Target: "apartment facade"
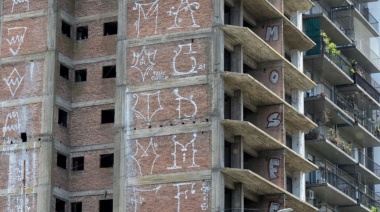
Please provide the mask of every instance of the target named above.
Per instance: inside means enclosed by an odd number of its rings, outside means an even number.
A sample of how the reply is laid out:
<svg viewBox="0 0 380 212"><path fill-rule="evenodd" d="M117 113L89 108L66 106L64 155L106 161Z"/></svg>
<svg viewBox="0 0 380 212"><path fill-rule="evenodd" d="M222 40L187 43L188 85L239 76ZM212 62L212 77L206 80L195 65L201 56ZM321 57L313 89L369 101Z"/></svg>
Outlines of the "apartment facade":
<svg viewBox="0 0 380 212"><path fill-rule="evenodd" d="M374 185L379 183L379 165L374 162L373 147L379 146L379 85L372 79L371 74L379 72L379 63L380 59L372 39L379 36L378 22L368 10L368 1L314 1L315 6L309 12L304 15L304 30L317 44L314 48L306 52L304 60L305 70L309 72L312 79L317 83L316 87L305 94L305 111L319 127L305 135L307 158L315 163L320 168L306 176L307 201L324 211L372 211L379 208L379 197L374 191Z"/></svg>
<svg viewBox="0 0 380 212"><path fill-rule="evenodd" d="M316 198L311 202L306 195L313 191L314 196L321 196L311 185L310 179L322 168L309 154L318 159L311 142L305 142L305 134L318 126L316 111L310 111L307 98L304 112L304 93L319 88L314 81L313 68L309 66L309 54L304 58L304 51L313 51L319 44L313 36L307 36L308 16L301 16L315 5L310 0L147 0L99 0L69 0L13 1L3 0L1 4L1 47L0 72L1 100L0 122L2 129L0 187L0 208L10 211L233 211L255 210L269 212L289 208L298 211L321 211ZM363 180L363 186L377 181L374 172L359 163L355 164L354 159L338 167L349 175L361 168L369 173L371 181ZM361 142L361 149L377 145L374 137ZM342 92L351 92L345 85L357 82L347 76L346 83L342 83ZM365 132L363 124L356 127ZM369 208L361 202L360 208Z"/></svg>

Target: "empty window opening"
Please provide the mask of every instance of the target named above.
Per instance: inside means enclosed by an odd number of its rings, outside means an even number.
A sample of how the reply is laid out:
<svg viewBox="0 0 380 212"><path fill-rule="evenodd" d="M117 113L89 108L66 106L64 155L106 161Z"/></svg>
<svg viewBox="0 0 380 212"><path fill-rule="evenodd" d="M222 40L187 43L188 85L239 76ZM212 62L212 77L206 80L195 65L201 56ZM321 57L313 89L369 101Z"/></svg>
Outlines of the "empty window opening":
<svg viewBox="0 0 380 212"><path fill-rule="evenodd" d="M112 22L104 23L104 36L117 34L117 28L118 30L117 25L118 25L117 20L116 22Z"/></svg>
<svg viewBox="0 0 380 212"><path fill-rule="evenodd" d="M27 133L23 132L22 134L21 132L21 138L22 142L27 142Z"/></svg>
<svg viewBox="0 0 380 212"><path fill-rule="evenodd" d="M71 30L71 25L62 20L62 34L63 34L69 38L70 38Z"/></svg>
<svg viewBox="0 0 380 212"><path fill-rule="evenodd" d="M99 200L99 212L109 212L113 211L113 200L111 199L107 199L109 200Z"/></svg>
<svg viewBox="0 0 380 212"><path fill-rule="evenodd" d="M104 66L103 69L103 78L116 78L116 66L114 65L110 66Z"/></svg>
<svg viewBox="0 0 380 212"><path fill-rule="evenodd" d="M61 64L60 65L60 76L68 80L69 78L69 68Z"/></svg>
<svg viewBox="0 0 380 212"><path fill-rule="evenodd" d="M68 113L65 111L61 109L59 109L58 120L58 124L64 127L67 127L67 119Z"/></svg>
<svg viewBox="0 0 380 212"><path fill-rule="evenodd" d="M81 70L76 70L75 73L75 82L82 82L87 81L87 70L85 69Z"/></svg>
<svg viewBox="0 0 380 212"><path fill-rule="evenodd" d="M75 171L84 170L84 157L82 156L83 157L78 157L72 158L72 170Z"/></svg>
<svg viewBox="0 0 380 212"><path fill-rule="evenodd" d="M56 212L64 212L65 210L65 201L64 201L60 199L56 198L55 209Z"/></svg>
<svg viewBox="0 0 380 212"><path fill-rule="evenodd" d="M77 27L77 40L81 40L89 38L88 37L88 26L83 26L81 27Z"/></svg>
<svg viewBox="0 0 380 212"><path fill-rule="evenodd" d="M113 167L114 161L114 154L102 154L104 155L100 155L100 168L106 168Z"/></svg>
<svg viewBox="0 0 380 212"><path fill-rule="evenodd" d="M82 212L82 202L73 202L75 203L71 203L71 212Z"/></svg>
<svg viewBox="0 0 380 212"><path fill-rule="evenodd" d="M114 109L109 109L111 110L102 110L101 113L101 123L103 124L110 123L114 123L114 116L115 114Z"/></svg>
<svg viewBox="0 0 380 212"><path fill-rule="evenodd" d="M67 157L64 155L58 152L57 153L57 166L61 168L66 169L66 163Z"/></svg>

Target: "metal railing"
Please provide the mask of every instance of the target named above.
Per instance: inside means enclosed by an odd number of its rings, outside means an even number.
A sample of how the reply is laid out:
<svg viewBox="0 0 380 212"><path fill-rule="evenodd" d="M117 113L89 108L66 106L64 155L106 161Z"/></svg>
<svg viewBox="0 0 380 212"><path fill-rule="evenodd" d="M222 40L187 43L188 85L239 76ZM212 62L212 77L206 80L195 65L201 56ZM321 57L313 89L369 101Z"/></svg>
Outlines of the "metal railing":
<svg viewBox="0 0 380 212"><path fill-rule="evenodd" d="M355 45L355 46L361 53L367 57L370 62L378 69L380 69L380 58L378 54L372 50L370 44L358 36L357 34L353 33L346 33L346 34L351 40Z"/></svg>
<svg viewBox="0 0 380 212"><path fill-rule="evenodd" d="M343 171L341 170L331 163L327 161L316 161L315 164L320 167L319 168L319 169L310 173L309 178L309 182L312 184L317 184L328 183L344 193L353 199L356 199L356 196L355 179L350 176Z"/></svg>
<svg viewBox="0 0 380 212"><path fill-rule="evenodd" d="M351 1L354 5L354 6L359 12L372 26L376 31L379 31L379 23L373 15L369 12L369 8L363 4L358 0L351 0Z"/></svg>
<svg viewBox="0 0 380 212"><path fill-rule="evenodd" d="M325 51L323 51L326 56L332 61L334 62L334 64L338 66L347 76L351 78L352 76L351 71L350 73L351 64L347 62L347 59L342 55L333 56L332 54L328 53Z"/></svg>
<svg viewBox="0 0 380 212"><path fill-rule="evenodd" d="M327 205L322 205L317 208L319 209L318 212L338 212L338 211L334 209L336 208L333 208Z"/></svg>
<svg viewBox="0 0 380 212"><path fill-rule="evenodd" d="M380 177L380 165L376 163L376 162L366 155L361 152L362 151L355 150L354 149L353 154L358 162L364 166L369 170L373 172L376 176Z"/></svg>

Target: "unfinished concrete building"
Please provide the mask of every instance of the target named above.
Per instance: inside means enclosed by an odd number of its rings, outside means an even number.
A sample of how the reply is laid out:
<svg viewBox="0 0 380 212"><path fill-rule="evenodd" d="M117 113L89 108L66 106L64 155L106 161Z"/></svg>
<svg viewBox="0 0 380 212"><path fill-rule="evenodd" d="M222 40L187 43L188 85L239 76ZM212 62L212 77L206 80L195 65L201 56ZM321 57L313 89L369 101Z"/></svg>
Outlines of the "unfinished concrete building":
<svg viewBox="0 0 380 212"><path fill-rule="evenodd" d="M304 134L318 126L304 114L304 93L317 85L303 71L303 53L316 45L303 31L302 15L313 7L311 0L69 0L1 0L0 4L1 57L0 62L0 124L3 138L0 147L0 209L7 211L65 211L69 212L150 211L235 211L254 210L270 212L288 208L298 211L318 211L318 205L306 200L306 174L319 167L305 158Z"/></svg>

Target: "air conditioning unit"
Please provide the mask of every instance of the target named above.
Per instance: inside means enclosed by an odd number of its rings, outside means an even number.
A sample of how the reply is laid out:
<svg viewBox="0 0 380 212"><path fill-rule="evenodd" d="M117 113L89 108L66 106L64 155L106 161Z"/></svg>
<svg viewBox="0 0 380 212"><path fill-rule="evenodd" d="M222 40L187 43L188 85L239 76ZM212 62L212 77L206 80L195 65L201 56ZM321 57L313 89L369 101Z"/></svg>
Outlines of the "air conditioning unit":
<svg viewBox="0 0 380 212"><path fill-rule="evenodd" d="M308 189L307 191L306 189L306 198L307 200L311 200L314 199L314 192L312 190Z"/></svg>

